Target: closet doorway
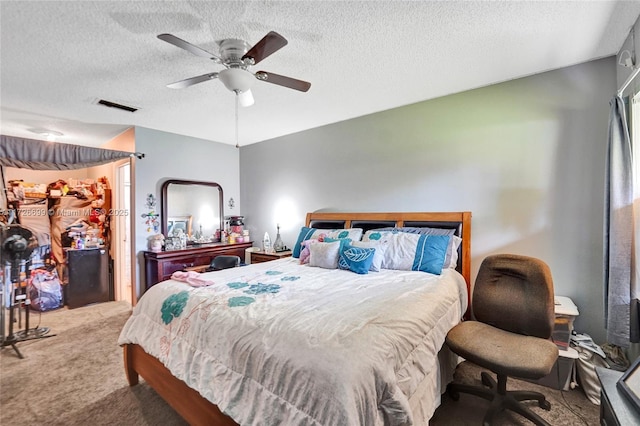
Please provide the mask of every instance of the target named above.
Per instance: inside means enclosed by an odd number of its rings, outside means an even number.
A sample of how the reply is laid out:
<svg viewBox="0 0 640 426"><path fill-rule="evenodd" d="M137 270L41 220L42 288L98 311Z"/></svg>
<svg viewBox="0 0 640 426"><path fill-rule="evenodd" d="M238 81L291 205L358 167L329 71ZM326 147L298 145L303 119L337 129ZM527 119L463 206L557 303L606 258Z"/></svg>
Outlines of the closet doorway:
<svg viewBox="0 0 640 426"><path fill-rule="evenodd" d="M116 164L116 191L114 207L114 214L110 220L115 221L115 246L114 260L115 300L125 300L132 305L132 270L131 247L131 224L132 220L131 215L131 166L128 160L124 162Z"/></svg>

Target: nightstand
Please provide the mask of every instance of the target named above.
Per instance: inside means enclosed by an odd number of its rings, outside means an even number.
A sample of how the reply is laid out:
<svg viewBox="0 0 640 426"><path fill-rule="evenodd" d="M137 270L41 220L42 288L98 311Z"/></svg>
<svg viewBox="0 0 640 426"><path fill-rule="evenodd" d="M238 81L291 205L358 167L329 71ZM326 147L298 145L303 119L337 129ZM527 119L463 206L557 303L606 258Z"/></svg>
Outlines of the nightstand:
<svg viewBox="0 0 640 426"><path fill-rule="evenodd" d="M617 382L624 373L600 367L596 367L596 372L601 385L600 418L600 422L602 426L630 425L635 424L640 424L640 412L634 407L632 403L617 387Z"/></svg>
<svg viewBox="0 0 640 426"><path fill-rule="evenodd" d="M259 263L266 262L288 257L289 257L293 254L289 249L288 251L273 253L267 253L260 251L251 252L251 263Z"/></svg>

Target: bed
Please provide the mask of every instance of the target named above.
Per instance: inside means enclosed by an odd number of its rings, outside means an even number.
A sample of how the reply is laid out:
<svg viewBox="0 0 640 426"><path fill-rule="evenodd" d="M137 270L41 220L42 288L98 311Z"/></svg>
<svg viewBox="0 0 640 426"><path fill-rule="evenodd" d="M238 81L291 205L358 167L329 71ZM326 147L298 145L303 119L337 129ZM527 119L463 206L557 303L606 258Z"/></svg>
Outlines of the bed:
<svg viewBox="0 0 640 426"><path fill-rule="evenodd" d="M295 257L202 274L193 286L173 279L154 285L140 300L118 339L124 350L125 370L130 386L137 385L140 375L190 424L226 425L247 424L426 424L439 404L441 395L451 378L458 359L443 345L447 331L460 321L469 306L471 212L421 213L338 213L318 212L306 214L306 227L318 230L343 230L362 229L363 234L373 239L377 230L432 228L449 231L460 239L454 268L443 268L440 274L382 268L377 272L363 273L300 264L301 252ZM310 244L316 260L320 249L337 245L343 250L342 242L326 239L327 244ZM441 241L429 236L429 241Z"/></svg>

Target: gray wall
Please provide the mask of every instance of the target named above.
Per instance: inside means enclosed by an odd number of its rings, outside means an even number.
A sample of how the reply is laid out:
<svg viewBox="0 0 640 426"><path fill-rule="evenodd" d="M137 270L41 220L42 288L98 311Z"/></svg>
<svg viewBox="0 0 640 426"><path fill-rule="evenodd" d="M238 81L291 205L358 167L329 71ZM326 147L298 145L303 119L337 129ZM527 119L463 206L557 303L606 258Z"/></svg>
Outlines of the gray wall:
<svg viewBox="0 0 640 426"><path fill-rule="evenodd" d="M144 288L144 261L142 251L147 250L147 237L153 233L146 230L145 219L140 216L150 210L146 206L147 194L152 193L157 199L156 213L160 213L160 194L162 183L169 179L197 180L215 182L221 185L224 193L225 215L240 215L239 158L238 149L230 145L139 127L135 127L136 151L145 153L145 158L136 161L134 174L135 184L135 251L138 260L137 275L140 288ZM227 202L232 197L235 201L235 207L230 209ZM138 297L142 292L138 291Z"/></svg>
<svg viewBox="0 0 640 426"><path fill-rule="evenodd" d="M577 331L590 333L598 342L604 342L602 288L602 256L603 198L605 153L610 99L617 89L615 58L611 57L362 117L243 147L240 151L240 190L245 221L256 241L267 230L272 236L279 221L284 243L292 246L307 211L326 210L355 211L471 211L473 215L472 248L472 270L474 278L482 259L491 253L508 252L539 257L548 263L554 276L556 294L571 297L582 312L575 324Z"/></svg>

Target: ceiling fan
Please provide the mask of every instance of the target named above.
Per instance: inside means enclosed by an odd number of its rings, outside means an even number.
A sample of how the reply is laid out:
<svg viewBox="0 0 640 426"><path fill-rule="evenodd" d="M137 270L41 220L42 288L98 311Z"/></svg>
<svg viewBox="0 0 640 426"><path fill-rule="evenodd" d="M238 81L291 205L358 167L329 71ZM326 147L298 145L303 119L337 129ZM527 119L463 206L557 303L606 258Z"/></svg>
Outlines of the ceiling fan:
<svg viewBox="0 0 640 426"><path fill-rule="evenodd" d="M249 69L289 43L285 38L276 32L271 31L252 47L247 42L237 39L226 39L218 41L219 54L212 53L170 34L161 34L156 37L160 39L199 56L208 58L226 68L218 72L213 72L178 81L167 85L168 88L181 89L203 82L219 78L227 88L236 93L237 97L242 105L247 106L253 104L253 98L250 90L256 79L300 91L305 92L309 90L311 83L265 71L253 72Z"/></svg>

